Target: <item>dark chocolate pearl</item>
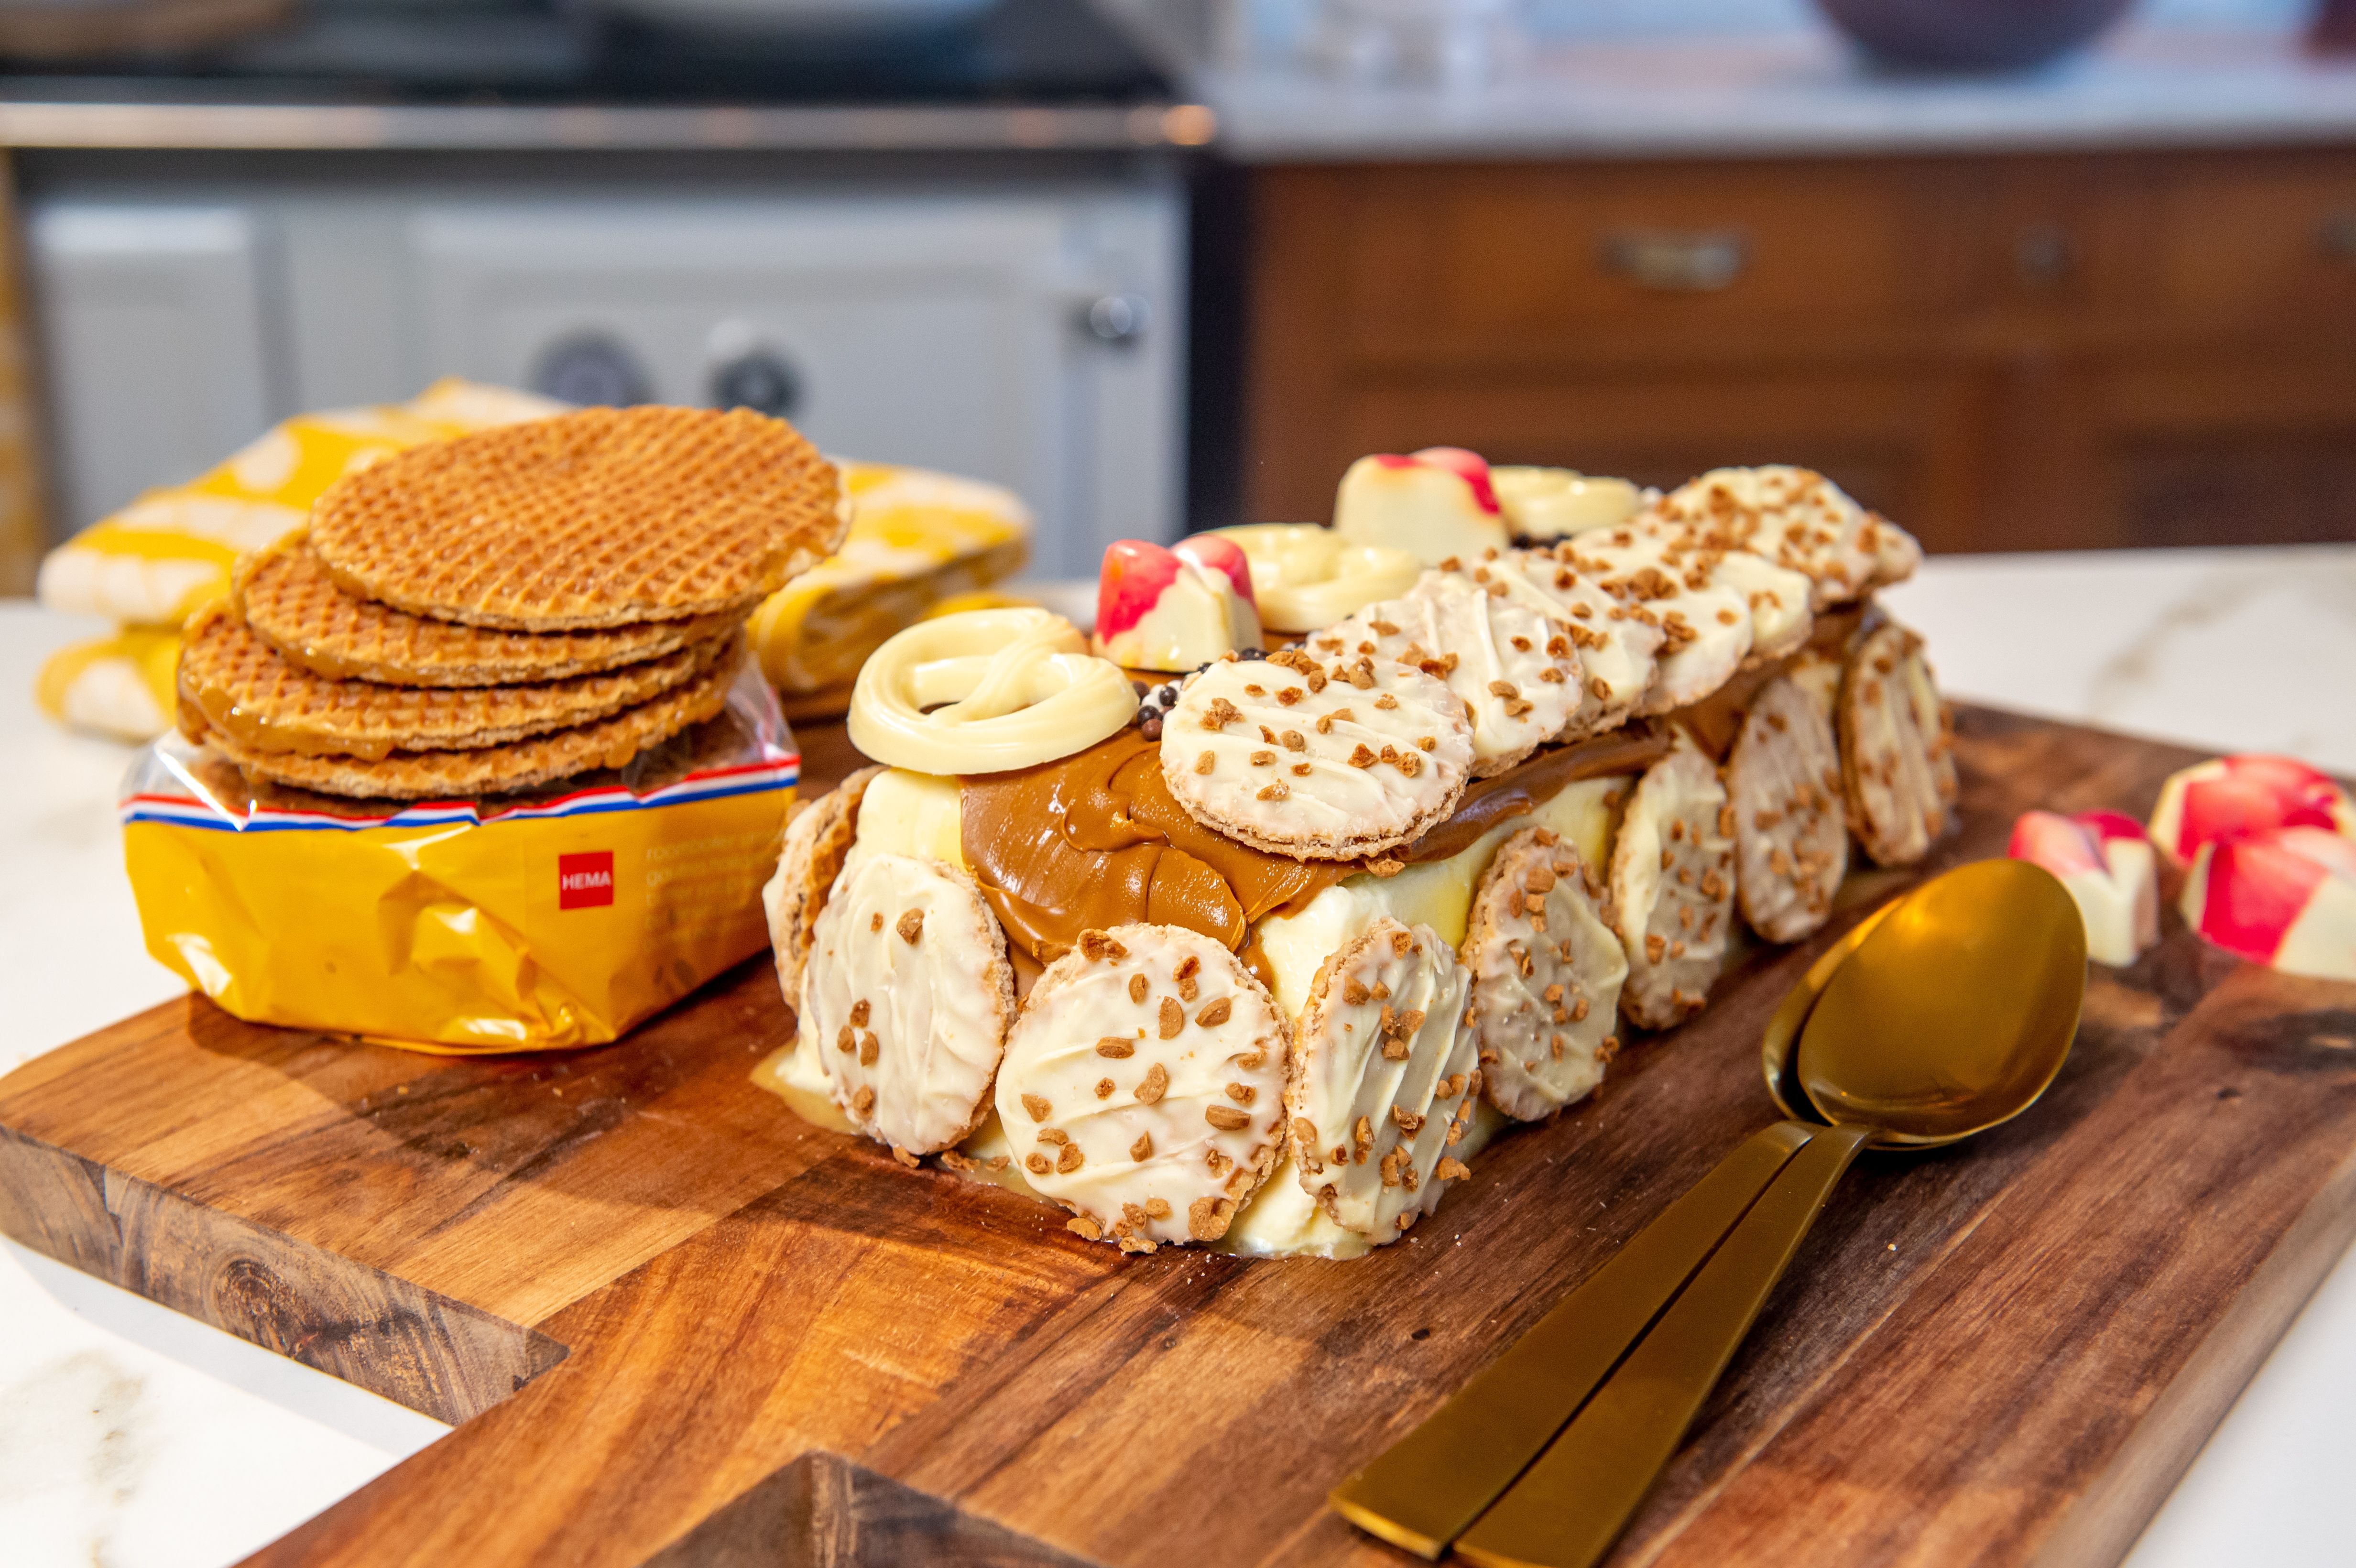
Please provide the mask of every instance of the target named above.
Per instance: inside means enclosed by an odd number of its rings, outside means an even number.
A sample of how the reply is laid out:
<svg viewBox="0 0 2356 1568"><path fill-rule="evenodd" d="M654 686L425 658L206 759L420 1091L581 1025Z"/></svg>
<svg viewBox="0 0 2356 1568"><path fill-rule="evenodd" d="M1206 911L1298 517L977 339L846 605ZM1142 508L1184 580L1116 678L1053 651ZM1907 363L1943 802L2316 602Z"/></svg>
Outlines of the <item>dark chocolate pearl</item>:
<svg viewBox="0 0 2356 1568"><path fill-rule="evenodd" d="M1145 719L1140 726L1141 738L1148 741L1157 741L1162 738L1162 720L1158 716L1152 716Z"/></svg>

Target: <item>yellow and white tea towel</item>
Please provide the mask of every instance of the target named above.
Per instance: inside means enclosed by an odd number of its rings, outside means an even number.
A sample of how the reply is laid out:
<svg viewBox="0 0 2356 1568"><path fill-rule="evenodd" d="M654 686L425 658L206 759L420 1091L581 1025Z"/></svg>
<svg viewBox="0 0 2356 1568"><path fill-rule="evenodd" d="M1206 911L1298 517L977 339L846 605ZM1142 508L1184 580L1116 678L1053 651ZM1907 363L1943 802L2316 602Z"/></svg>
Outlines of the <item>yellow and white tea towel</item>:
<svg viewBox="0 0 2356 1568"><path fill-rule="evenodd" d="M225 592L238 555L270 544L304 521L316 498L340 476L417 444L563 411L565 405L535 395L451 379L438 382L407 403L300 415L281 424L212 470L189 483L152 490L48 553L38 574L37 596L48 608L108 617L124 628L115 636L70 646L49 658L37 680L37 699L46 713L70 726L133 740L151 738L170 727L178 627L198 607Z"/></svg>
<svg viewBox="0 0 2356 1568"><path fill-rule="evenodd" d="M1017 572L1027 559L1033 517L1019 497L999 485L921 469L837 458L852 511L851 528L840 551L763 602L747 628L765 672L798 716L826 711L831 697L847 705L849 688L864 660L889 637L950 596L973 592Z"/></svg>

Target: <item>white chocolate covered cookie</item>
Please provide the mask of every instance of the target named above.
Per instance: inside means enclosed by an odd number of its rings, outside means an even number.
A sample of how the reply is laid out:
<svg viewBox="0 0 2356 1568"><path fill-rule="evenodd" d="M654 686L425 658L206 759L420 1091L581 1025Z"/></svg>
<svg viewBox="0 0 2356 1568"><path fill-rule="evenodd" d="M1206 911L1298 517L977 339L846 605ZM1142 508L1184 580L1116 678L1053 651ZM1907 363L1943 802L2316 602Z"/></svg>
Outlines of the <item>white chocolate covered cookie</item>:
<svg viewBox="0 0 2356 1568"><path fill-rule="evenodd" d="M1370 656L1406 663L1445 681L1472 713L1474 777L1502 773L1560 733L1583 705L1583 672L1567 620L1511 594L1500 570L1485 562L1472 571L1426 571L1407 595L1368 606L1310 639L1310 650L1324 657Z"/></svg>
<svg viewBox="0 0 2356 1568"><path fill-rule="evenodd" d="M1349 859L1409 842L1452 811L1473 768L1473 731L1462 702L1442 680L1395 661L1355 653L1313 657L1297 648L1258 659L1216 662L1189 679L1162 722L1159 757L1173 796L1194 818L1231 837L1272 853L1311 859Z"/></svg>
<svg viewBox="0 0 2356 1568"><path fill-rule="evenodd" d="M1474 897L1462 957L1472 977L1472 1008L1483 1094L1496 1109L1522 1120L1541 1118L1586 1095L1600 1083L1617 1047L1618 1001L1629 967L1621 942L1600 913L1602 880L1570 844L1546 828L1519 831L1500 847Z"/></svg>
<svg viewBox="0 0 2356 1568"><path fill-rule="evenodd" d="M1847 836L1838 750L1829 709L1788 673L1768 682L1752 699L1728 763L1725 784L1734 810L1737 891L1744 918L1758 934L1773 943L1797 942L1820 927L1831 913L1831 901L1847 867Z"/></svg>
<svg viewBox="0 0 2356 1568"><path fill-rule="evenodd" d="M1652 684L1634 709L1640 715L1660 714L1710 696L1744 664L1753 648L1754 624L1745 592L1713 582L1709 571L1675 540L1625 527L1581 535L1558 548L1557 555L1582 574L1594 579L1625 616L1656 625L1663 636Z"/></svg>
<svg viewBox="0 0 2356 1568"><path fill-rule="evenodd" d="M1734 897L1734 816L1718 771L1693 744L1680 738L1669 754L1647 770L1632 795L1612 851L1610 881L1614 926L1626 955L1630 972L1620 997L1622 1014L1641 1028L1667 1028L1702 1007L1725 954Z"/></svg>
<svg viewBox="0 0 2356 1568"><path fill-rule="evenodd" d="M1569 563L1570 550L1566 547L1555 551L1515 550L1501 557L1502 578L1513 596L1537 604L1566 621L1582 666L1586 701L1567 724L1562 738L1572 741L1615 728L1630 717L1653 686L1664 635L1657 617L1633 615L1622 603Z"/></svg>
<svg viewBox="0 0 2356 1568"><path fill-rule="evenodd" d="M1871 859L1886 867L1919 862L1948 826L1958 792L1950 722L1914 633L1887 622L1857 641L1844 671L1837 708L1843 775L1851 827Z"/></svg>
<svg viewBox="0 0 2356 1568"><path fill-rule="evenodd" d="M1712 469L1667 494L1647 509L1648 517L1685 531L1696 542L1708 547L1749 550L1810 577L1815 604L1819 609L1860 599L1873 588L1909 578L1921 560L1921 547L1907 531L1867 510L1822 475L1790 465Z"/></svg>
<svg viewBox="0 0 2356 1568"><path fill-rule="evenodd" d="M999 1116L1032 1188L1076 1214L1069 1228L1087 1238L1112 1240L1127 1251L1151 1252L1158 1244L1219 1240L1238 1208L1274 1168L1284 1144L1283 1099L1290 1058L1287 1027L1266 991L1220 942L1176 926L1130 924L1082 933L1078 946L1049 966L1030 993L1010 1038L995 1091Z"/></svg>
<svg viewBox="0 0 2356 1568"><path fill-rule="evenodd" d="M764 889L764 902L782 993L789 1005L798 1006L800 978L818 917L855 838L859 808L868 784L885 770L872 766L855 771L832 790L795 813L786 827L777 869Z"/></svg>
<svg viewBox="0 0 2356 1568"><path fill-rule="evenodd" d="M861 857L845 869L818 917L799 989L799 1028L813 1042L830 1093L858 1130L891 1147L904 1160L956 1145L984 1119L1014 1006L1013 983L1002 932L970 876L943 862L880 851Z"/></svg>
<svg viewBox="0 0 2356 1568"><path fill-rule="evenodd" d="M1471 1117L1481 1083L1472 1037L1464 1019L1471 974L1432 930L1383 916L1325 963L1301 1019L1297 1070L1285 1097L1293 1157L1302 1186L1334 1222L1378 1244L1395 1239L1436 1206L1446 1184L1470 1173L1449 1151Z"/></svg>

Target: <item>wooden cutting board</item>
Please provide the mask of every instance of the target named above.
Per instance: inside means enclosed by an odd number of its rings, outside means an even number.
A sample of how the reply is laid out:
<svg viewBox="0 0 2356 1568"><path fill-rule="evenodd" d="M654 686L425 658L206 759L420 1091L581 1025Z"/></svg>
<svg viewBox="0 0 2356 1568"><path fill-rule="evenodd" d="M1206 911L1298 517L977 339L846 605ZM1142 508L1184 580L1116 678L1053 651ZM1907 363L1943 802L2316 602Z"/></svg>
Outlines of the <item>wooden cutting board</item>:
<svg viewBox="0 0 2356 1568"><path fill-rule="evenodd" d="M198 999L155 1008L0 1079L0 1229L59 1258L451 1423L457 1430L255 1556L266 1563L1406 1563L1324 1510L1326 1489L1412 1425L1748 1133L1772 1120L1756 1045L1773 1002L1856 910L1808 948L1754 952L1697 1023L1626 1051L1592 1100L1483 1154L1472 1179L1405 1240L1360 1262L1254 1261L1184 1249L1134 1259L1066 1233L1059 1212L801 1124L746 1076L790 1029L766 964L748 964L615 1047L525 1059L439 1059L239 1023ZM2110 1563L2122 1554L2356 1227L2356 987L2273 975L2206 950L2170 916L2166 944L2127 972L2095 969L2077 1049L2035 1111L1974 1144L1925 1156L1870 1156L1842 1188L1618 1555L1626 1563ZM1961 715L1965 827L1931 868L1997 853L2024 807L2144 809L2190 752L1984 710Z"/></svg>

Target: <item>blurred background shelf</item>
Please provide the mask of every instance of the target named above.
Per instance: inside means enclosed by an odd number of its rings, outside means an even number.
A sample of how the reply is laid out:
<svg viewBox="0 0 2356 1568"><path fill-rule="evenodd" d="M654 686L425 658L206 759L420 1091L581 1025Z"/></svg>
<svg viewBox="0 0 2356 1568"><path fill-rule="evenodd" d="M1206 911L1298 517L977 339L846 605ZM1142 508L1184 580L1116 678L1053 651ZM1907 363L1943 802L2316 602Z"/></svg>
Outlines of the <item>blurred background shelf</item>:
<svg viewBox="0 0 2356 1568"><path fill-rule="evenodd" d="M2152 0L2091 48L2030 72L1935 78L1866 62L1797 0L1527 0L1528 47L1471 88L1340 79L1283 34L1316 0L971 0L880 32L737 31L650 11L527 0L316 0L286 26L211 48L0 67L0 143L11 155L26 283L15 462L1 461L0 579L22 589L42 544L305 408L401 398L447 371L611 396L769 406L842 452L958 469L1013 485L1041 514L1039 570L1084 575L1107 540L1248 519L1322 518L1352 456L1441 443L1668 484L1712 464L1777 459L1817 466L1945 551L2297 541L2356 538L2356 67L2304 48L2305 0Z"/></svg>

